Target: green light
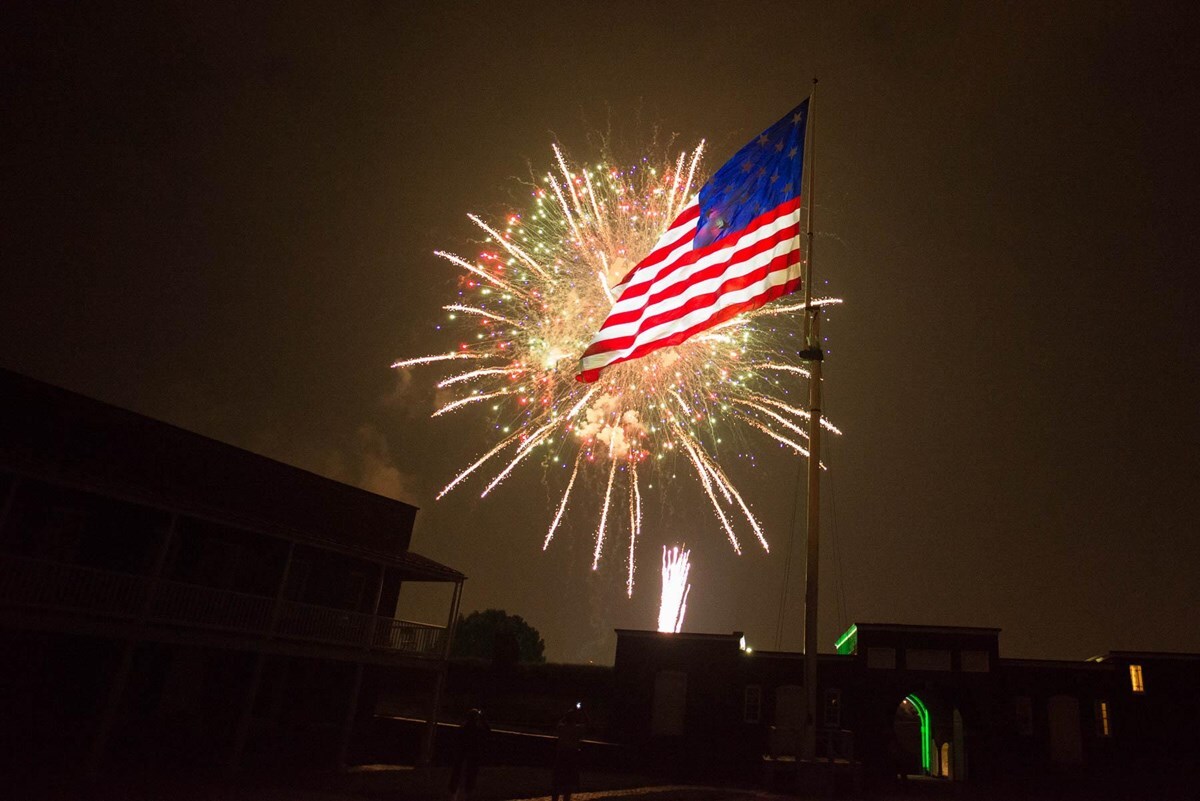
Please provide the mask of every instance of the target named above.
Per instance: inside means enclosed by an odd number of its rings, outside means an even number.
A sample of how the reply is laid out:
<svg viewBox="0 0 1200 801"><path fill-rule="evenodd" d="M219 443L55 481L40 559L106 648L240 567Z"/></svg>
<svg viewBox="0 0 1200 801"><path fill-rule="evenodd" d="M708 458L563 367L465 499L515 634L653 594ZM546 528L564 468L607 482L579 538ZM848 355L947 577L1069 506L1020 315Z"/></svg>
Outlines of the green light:
<svg viewBox="0 0 1200 801"><path fill-rule="evenodd" d="M918 712L921 732L921 754L923 771L927 775L931 775L931 726L929 712L924 703L915 695L910 694L906 698Z"/></svg>
<svg viewBox="0 0 1200 801"><path fill-rule="evenodd" d="M857 645L857 628L856 624L852 624L838 639L835 644L835 649L838 654L846 655L855 653Z"/></svg>

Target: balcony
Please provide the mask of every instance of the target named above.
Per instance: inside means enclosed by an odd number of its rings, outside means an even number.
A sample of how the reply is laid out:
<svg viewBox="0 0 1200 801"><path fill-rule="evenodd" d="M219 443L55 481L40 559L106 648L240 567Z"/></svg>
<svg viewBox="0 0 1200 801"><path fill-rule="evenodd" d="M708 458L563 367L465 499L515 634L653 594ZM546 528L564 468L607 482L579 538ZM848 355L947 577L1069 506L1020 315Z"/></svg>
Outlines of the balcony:
<svg viewBox="0 0 1200 801"><path fill-rule="evenodd" d="M443 627L330 608L178 582L11 555L0 555L0 607L52 611L148 624L226 632L236 634L435 659L443 655L446 633Z"/></svg>

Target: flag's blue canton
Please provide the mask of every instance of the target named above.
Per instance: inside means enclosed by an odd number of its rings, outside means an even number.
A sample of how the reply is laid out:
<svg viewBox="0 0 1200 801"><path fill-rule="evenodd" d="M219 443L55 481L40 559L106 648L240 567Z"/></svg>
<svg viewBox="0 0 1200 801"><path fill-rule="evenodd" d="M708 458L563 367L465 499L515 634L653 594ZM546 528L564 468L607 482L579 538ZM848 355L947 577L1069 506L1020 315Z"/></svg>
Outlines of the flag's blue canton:
<svg viewBox="0 0 1200 801"><path fill-rule="evenodd" d="M743 228L761 214L800 195L808 104L806 100L740 150L702 187L699 194L700 214L693 248L701 248Z"/></svg>

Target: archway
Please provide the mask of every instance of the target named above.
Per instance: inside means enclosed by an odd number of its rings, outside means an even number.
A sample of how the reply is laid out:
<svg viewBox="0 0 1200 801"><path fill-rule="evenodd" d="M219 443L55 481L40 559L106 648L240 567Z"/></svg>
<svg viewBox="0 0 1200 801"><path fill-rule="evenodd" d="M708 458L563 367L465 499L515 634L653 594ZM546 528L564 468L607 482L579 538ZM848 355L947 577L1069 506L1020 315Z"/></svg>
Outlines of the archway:
<svg viewBox="0 0 1200 801"><path fill-rule="evenodd" d="M898 775L921 775L928 776L933 774L933 759L932 726L928 706L916 694L909 694L897 706L893 719L894 749L893 762Z"/></svg>

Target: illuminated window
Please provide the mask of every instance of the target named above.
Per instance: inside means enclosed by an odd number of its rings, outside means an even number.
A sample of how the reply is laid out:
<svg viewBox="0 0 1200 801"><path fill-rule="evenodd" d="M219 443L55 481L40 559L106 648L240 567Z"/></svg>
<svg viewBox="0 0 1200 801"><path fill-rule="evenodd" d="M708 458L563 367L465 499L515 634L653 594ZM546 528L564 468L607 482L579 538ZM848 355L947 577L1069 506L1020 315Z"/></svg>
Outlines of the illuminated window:
<svg viewBox="0 0 1200 801"><path fill-rule="evenodd" d="M944 778L950 778L950 745L948 741L941 745L940 754L939 775Z"/></svg>
<svg viewBox="0 0 1200 801"><path fill-rule="evenodd" d="M1130 665L1129 668L1132 692L1136 694L1144 693L1144 688L1142 670L1141 665Z"/></svg>
<svg viewBox="0 0 1200 801"><path fill-rule="evenodd" d="M1108 705L1106 700L1099 700L1095 702L1095 712L1096 732L1098 737L1109 737L1111 734Z"/></svg>

